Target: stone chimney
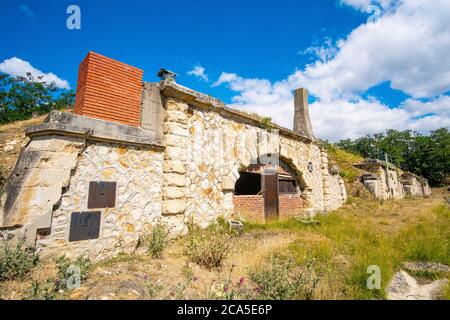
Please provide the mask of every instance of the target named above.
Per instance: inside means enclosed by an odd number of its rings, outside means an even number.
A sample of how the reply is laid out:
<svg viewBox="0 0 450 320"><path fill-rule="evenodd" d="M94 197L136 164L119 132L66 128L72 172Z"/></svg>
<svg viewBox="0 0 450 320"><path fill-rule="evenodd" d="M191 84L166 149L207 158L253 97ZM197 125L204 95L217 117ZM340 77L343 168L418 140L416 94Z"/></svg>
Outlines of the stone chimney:
<svg viewBox="0 0 450 320"><path fill-rule="evenodd" d="M309 114L308 99L308 94L307 90L303 88L299 88L294 91L294 120L293 131L299 134L307 137L315 140L313 133L312 126Z"/></svg>

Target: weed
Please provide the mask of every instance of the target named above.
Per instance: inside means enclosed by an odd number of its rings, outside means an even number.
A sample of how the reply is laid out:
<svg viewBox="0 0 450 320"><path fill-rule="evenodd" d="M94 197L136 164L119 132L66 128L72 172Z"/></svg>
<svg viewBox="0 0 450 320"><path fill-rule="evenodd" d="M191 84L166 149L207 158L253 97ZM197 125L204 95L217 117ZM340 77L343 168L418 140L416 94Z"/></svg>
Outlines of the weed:
<svg viewBox="0 0 450 320"><path fill-rule="evenodd" d="M162 286L155 283L150 279L146 279L145 285L147 290L147 292L150 298L154 298L161 292L163 288Z"/></svg>
<svg viewBox="0 0 450 320"><path fill-rule="evenodd" d="M229 249L231 245L231 236L227 233L226 228L218 224L214 224L205 229L202 229L190 223L189 228L188 241L186 253L191 261L207 269L220 269L224 261L229 253Z"/></svg>
<svg viewBox="0 0 450 320"><path fill-rule="evenodd" d="M269 130L272 126L272 119L269 117L263 117L260 121L261 127L264 129Z"/></svg>
<svg viewBox="0 0 450 320"><path fill-rule="evenodd" d="M28 300L54 300L58 298L58 286L53 279L48 279L43 282L33 281L29 289L28 290L28 294L25 299Z"/></svg>
<svg viewBox="0 0 450 320"><path fill-rule="evenodd" d="M167 240L168 232L165 227L161 224L157 224L152 230L149 241L148 242L148 251L150 255L154 258L161 258L163 254L163 252L167 245Z"/></svg>
<svg viewBox="0 0 450 320"><path fill-rule="evenodd" d="M68 289L68 282L70 278L74 276L77 277L79 276L80 283L87 279L90 270L92 265L90 259L81 255L74 260L72 260L63 255L56 260L56 265L58 270L57 275L56 283L59 289L65 290Z"/></svg>
<svg viewBox="0 0 450 320"><path fill-rule="evenodd" d="M31 269L35 267L38 261L38 256L32 248L28 248L23 246L23 241L20 241L15 244L11 244L4 240L0 248L0 281L10 280L17 279L22 279L29 273Z"/></svg>
<svg viewBox="0 0 450 320"><path fill-rule="evenodd" d="M306 259L303 267L301 268L295 266L292 259L279 256L272 256L270 267L265 266L250 273L250 279L253 283L257 299L269 300L312 299L316 287L320 279L320 275L315 273L313 269L314 259Z"/></svg>

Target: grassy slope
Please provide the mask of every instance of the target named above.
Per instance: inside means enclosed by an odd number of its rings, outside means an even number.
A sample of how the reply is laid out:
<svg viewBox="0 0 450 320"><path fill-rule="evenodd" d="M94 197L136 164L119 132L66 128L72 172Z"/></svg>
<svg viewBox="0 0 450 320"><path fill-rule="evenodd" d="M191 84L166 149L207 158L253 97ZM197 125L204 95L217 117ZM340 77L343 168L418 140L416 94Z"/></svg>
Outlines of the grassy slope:
<svg viewBox="0 0 450 320"><path fill-rule="evenodd" d="M375 265L380 266L382 278L382 288L385 288L389 280L405 261L428 261L439 262L450 265L450 210L443 202L441 197L436 196L432 199L409 199L386 202L371 201L356 199L354 203L347 205L331 214L320 218L320 224L315 226L306 226L294 221L281 222L266 226L253 226L253 228L268 230L286 230L295 231L299 237L289 245L288 251L300 261L307 255L311 255L317 259L317 268L323 270L324 276L317 298L348 299L377 299L385 297L384 290L368 290L366 286L368 266Z"/></svg>
<svg viewBox="0 0 450 320"><path fill-rule="evenodd" d="M335 147L331 145L327 145L327 149L330 159L330 163L335 163L339 166L340 170L340 174L347 183L352 183L358 175L362 173L363 171L354 167L354 165L363 161L362 157L358 155L350 153Z"/></svg>

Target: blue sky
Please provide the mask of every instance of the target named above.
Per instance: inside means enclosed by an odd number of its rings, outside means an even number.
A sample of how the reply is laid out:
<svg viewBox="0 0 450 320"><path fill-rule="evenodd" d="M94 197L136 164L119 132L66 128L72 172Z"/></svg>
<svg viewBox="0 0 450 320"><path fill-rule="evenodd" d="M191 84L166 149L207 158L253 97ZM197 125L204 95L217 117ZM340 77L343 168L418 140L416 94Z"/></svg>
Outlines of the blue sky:
<svg viewBox="0 0 450 320"><path fill-rule="evenodd" d="M161 66L179 73L178 83L215 96L234 107L270 116L278 123L290 127L293 107L291 91L296 87L306 86L311 94L311 112L316 133L320 137L332 140L381 131L389 128L418 130L424 132L443 126L449 126L450 59L446 57L450 49L448 1L433 0L434 4L419 0L401 2L393 0L332 0L310 1L283 0L277 1L250 0L204 1L64 1L60 0L24 1L11 0L0 2L0 71L14 74L31 66L54 79L58 79L60 86L76 87L78 65L89 50L94 51L143 69L145 81L157 81L155 74ZM77 4L81 10L81 30L69 30L66 26L67 6ZM367 22L371 14L366 12L369 5L376 5L381 14L375 22ZM414 23L420 24L424 30L410 34L408 28L417 28ZM418 50L414 43L426 47Z"/></svg>

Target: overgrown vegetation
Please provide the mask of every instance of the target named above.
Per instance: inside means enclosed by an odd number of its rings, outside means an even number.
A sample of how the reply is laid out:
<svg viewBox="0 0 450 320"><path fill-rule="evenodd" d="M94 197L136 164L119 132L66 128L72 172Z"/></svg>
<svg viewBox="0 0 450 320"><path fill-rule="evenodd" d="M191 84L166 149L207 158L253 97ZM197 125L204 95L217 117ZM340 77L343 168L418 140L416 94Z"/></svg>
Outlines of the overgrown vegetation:
<svg viewBox="0 0 450 320"><path fill-rule="evenodd" d="M262 128L268 130L272 127L272 119L269 117L264 117L260 119L261 126Z"/></svg>
<svg viewBox="0 0 450 320"><path fill-rule="evenodd" d="M124 254L95 264L88 280L82 282L80 290L64 290L60 281L69 263L67 258L61 259L56 268L42 268L42 263L21 281L6 281L0 284L1 298L54 299L97 299L105 297L116 299L135 299L139 293L142 298L163 299L386 299L385 289L392 276L408 261L438 262L450 265L450 209L443 203L442 194L435 190L434 196L428 199L416 198L388 201L365 200L354 198L353 202L329 214L316 217L320 224L304 224L295 219L272 222L265 224L244 224L244 235L232 237L223 221L212 227L205 229L191 227L190 234L171 242L171 250L158 260L154 259L148 254ZM369 290L366 284L369 274L367 270L369 266L379 266L381 273L381 289ZM444 277L450 278L450 274L422 274L415 275L432 280ZM446 286L445 297L450 300L450 286ZM20 291L21 295L11 293Z"/></svg>
<svg viewBox="0 0 450 320"><path fill-rule="evenodd" d="M339 172L342 178L348 183L352 183L360 173L360 172L354 165L363 161L363 158L359 155L347 152L336 147L330 144L326 144L327 151L331 159L336 162L339 166L340 171ZM331 166L334 163L330 163Z"/></svg>
<svg viewBox="0 0 450 320"><path fill-rule="evenodd" d="M28 293L25 299L28 300L54 300L59 298L58 291L58 286L53 279L48 279L44 281L33 281L29 289L28 288Z"/></svg>
<svg viewBox="0 0 450 320"><path fill-rule="evenodd" d="M57 277L55 281L57 288L63 290L70 289L68 285L68 281L72 276L79 277L80 283L87 279L89 272L91 268L92 264L89 258L83 256L79 256L75 259L70 259L63 255L56 260L56 266L58 270Z"/></svg>
<svg viewBox="0 0 450 320"><path fill-rule="evenodd" d="M271 264L257 269L251 272L249 277L252 282L257 299L270 300L286 300L297 299L308 300L312 299L316 287L320 279L320 275L314 271L314 260L307 256L303 264L297 265L291 258L274 255L271 259Z"/></svg>
<svg viewBox="0 0 450 320"><path fill-rule="evenodd" d="M150 255L154 258L161 258L163 254L163 252L167 245L167 242L168 232L165 227L161 224L157 224L152 230L150 237L148 241L148 251Z"/></svg>
<svg viewBox="0 0 450 320"><path fill-rule="evenodd" d="M228 233L225 226L222 224L213 224L207 228L203 229L191 223L189 226L188 241L186 252L190 260L195 263L210 270L213 269L220 269L226 257L228 256L231 243L231 237Z"/></svg>
<svg viewBox="0 0 450 320"><path fill-rule="evenodd" d="M6 74L0 72L0 124L4 124L15 121L28 119L35 115L41 115L51 111L65 108L73 105L75 96L73 91L58 88L52 83L47 83L42 81L42 77L33 77L30 73L25 77L17 77L13 78Z"/></svg>
<svg viewBox="0 0 450 320"><path fill-rule="evenodd" d="M426 178L433 187L450 183L450 133L447 128L442 128L431 132L429 136L425 136L417 132L413 132L409 130L404 131L388 130L384 133L369 135L353 140L348 139L339 141L335 145L347 151L359 154L366 158L373 158L384 159L384 153L389 154L389 160L406 171L409 171Z"/></svg>
<svg viewBox="0 0 450 320"><path fill-rule="evenodd" d="M15 244L10 244L5 240L0 245L0 281L19 279L23 279L36 265L38 261L38 256L33 249L25 247L23 241L20 241Z"/></svg>
<svg viewBox="0 0 450 320"><path fill-rule="evenodd" d="M427 200L419 199L412 199L384 202L355 199L354 205L346 206L328 215L319 217L320 225L305 225L295 220L280 221L265 225L246 225L247 229L273 231L271 232L290 231L299 235L298 239L291 243L285 253L295 258L299 263L307 257L316 259L315 270L324 273L315 298L322 299L384 299L387 283L406 261L419 261L438 262L450 265L450 209L444 205L415 212L417 205ZM371 290L367 288L366 283L368 277L367 268L373 265L380 267L382 280L382 290Z"/></svg>

